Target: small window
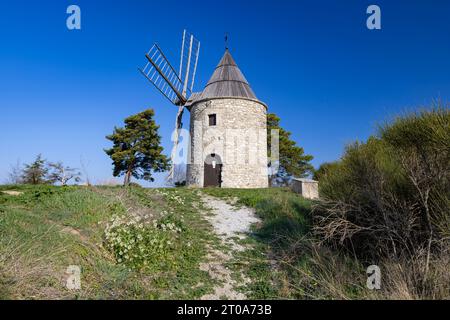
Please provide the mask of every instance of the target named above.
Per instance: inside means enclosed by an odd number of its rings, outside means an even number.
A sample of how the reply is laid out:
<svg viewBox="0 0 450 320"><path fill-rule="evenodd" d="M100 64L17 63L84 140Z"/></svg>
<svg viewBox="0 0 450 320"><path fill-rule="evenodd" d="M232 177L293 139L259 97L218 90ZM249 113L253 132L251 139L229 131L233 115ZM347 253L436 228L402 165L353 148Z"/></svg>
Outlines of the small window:
<svg viewBox="0 0 450 320"><path fill-rule="evenodd" d="M210 114L209 116L208 114L209 120L209 126L215 126L216 124L216 114Z"/></svg>

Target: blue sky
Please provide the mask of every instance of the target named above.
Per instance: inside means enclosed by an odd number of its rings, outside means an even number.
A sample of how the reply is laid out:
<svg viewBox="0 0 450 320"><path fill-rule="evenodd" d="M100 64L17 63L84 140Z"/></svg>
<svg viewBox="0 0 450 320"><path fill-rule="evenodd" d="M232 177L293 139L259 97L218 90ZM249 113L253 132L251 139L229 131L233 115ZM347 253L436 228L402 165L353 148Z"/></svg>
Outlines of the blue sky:
<svg viewBox="0 0 450 320"><path fill-rule="evenodd" d="M267 103L270 111L279 114L283 125L306 151L314 156L314 165L340 158L344 145L356 139L365 139L375 132L377 124L407 110L426 105L436 98L448 101L450 97L450 1L255 1L140 1L136 0L120 1L3 1L0 10L0 90L1 125L0 130L0 182L5 180L11 164L31 161L39 152L52 161L59 160L78 168L82 159L93 181L109 180L112 170L110 161L102 149L110 145L104 137L127 116L151 107L155 110L166 153L170 152L170 137L176 111L136 70L145 63L144 54L156 40L174 64L178 65L182 29L188 28L202 43L195 89L202 90L224 51L224 33L228 32L230 51L248 80L259 99ZM380 5L382 14L382 30L371 31L366 28L366 7L371 4ZM71 4L79 5L82 13L81 30L71 31L66 28L66 7ZM186 113L185 126L189 123Z"/></svg>

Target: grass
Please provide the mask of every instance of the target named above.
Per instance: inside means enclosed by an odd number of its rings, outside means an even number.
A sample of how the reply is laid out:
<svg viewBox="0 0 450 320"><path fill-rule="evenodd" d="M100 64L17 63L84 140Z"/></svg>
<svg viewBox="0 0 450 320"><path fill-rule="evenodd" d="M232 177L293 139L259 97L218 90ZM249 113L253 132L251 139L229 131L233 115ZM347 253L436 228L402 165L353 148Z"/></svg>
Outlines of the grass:
<svg viewBox="0 0 450 320"><path fill-rule="evenodd" d="M217 239L205 217L208 213L201 200L202 192L221 198L235 205L253 207L261 222L252 227L252 234L244 240L239 240L246 250L234 253L234 257L227 264L240 287L249 299L330 299L419 298L421 294L410 289L412 270L408 271L409 265L394 261L380 261L379 265L382 270L382 290L375 292L366 288L366 267L351 255L324 246L312 233L312 201L306 200L287 189L280 188L260 189L205 189L199 190L186 188L156 189L108 187L0 186L0 299L195 299L212 292L217 282L198 266L207 260L208 251L212 248L223 251L230 249ZM65 287L66 271L69 265L81 266L81 291L71 291ZM433 262L431 275L436 275L436 284L441 292L436 297L445 296L446 286L442 279L448 279L448 260L446 264ZM3 193L11 190L19 192L14 195Z"/></svg>
<svg viewBox="0 0 450 320"><path fill-rule="evenodd" d="M252 235L243 241L248 249L236 256L228 265L234 272L234 277L244 283L244 277L252 280L240 288L251 299L420 299L448 299L449 269L450 262L445 253L433 260L430 265L430 275L427 286L420 291L415 286L417 271L424 268L424 262L405 259L395 261L386 259L375 262L381 268L381 290L371 290L366 287L367 276L366 271L368 264L363 263L352 254L346 251L324 245L321 240L312 232L312 209L314 202L302 198L288 189L278 188L265 189L205 189L204 192L224 199L238 206L244 205L254 208L262 222L254 226Z"/></svg>
<svg viewBox="0 0 450 320"><path fill-rule="evenodd" d="M238 255L229 265L235 272L235 277L242 279L242 275L251 279L251 283L242 286L241 290L247 293L248 297L254 299L347 299L371 297L371 293L365 289L366 274L362 266L352 258L329 250L318 245L311 232L311 213L313 202L305 199L285 188L255 189L222 189L212 188L203 190L208 194L225 199L237 206L244 205L254 208L256 215L262 220L259 225L254 226L252 236L243 241L248 249Z"/></svg>
<svg viewBox="0 0 450 320"><path fill-rule="evenodd" d="M230 267L234 269L237 277L242 274L251 279L251 283L241 288L249 298L258 299L273 299L290 297L285 291L285 270L278 265L279 259L290 243L290 239L303 237L307 235L310 229L310 220L311 202L296 195L286 188L256 189L225 189L211 188L203 190L208 194L231 201L237 206L243 205L254 208L256 214L261 220L261 224L254 226L252 236L246 239L243 244L250 248L236 256L235 260L230 263Z"/></svg>
<svg viewBox="0 0 450 320"><path fill-rule="evenodd" d="M118 188L102 187L98 188L76 187L29 186L0 186L0 285L0 298L6 299L193 299L211 291L214 283L207 273L199 270L198 266L206 254L206 246L217 244L218 240L211 236L210 227L199 213L199 195L187 189L168 189ZM166 244L162 255L147 255L155 250L150 246L142 258L147 261L146 266L136 266L119 261L116 253L108 244L105 237L105 231L112 217L133 215L149 217L150 222L160 223L153 233L160 237L165 237L166 232L157 228L176 219L181 232L171 238L170 246ZM81 291L71 291L65 287L66 270L69 265L81 266ZM5 189L22 192L18 195L4 194ZM147 230L154 227L149 225Z"/></svg>
<svg viewBox="0 0 450 320"><path fill-rule="evenodd" d="M1 186L0 191L12 190L23 192L19 195L10 195L0 192L0 231L5 235L0 241L1 266L0 297L5 298L122 299L194 299L212 291L214 282L207 273L200 270L199 265L205 258L208 246L224 250L208 224L198 212L208 210L202 207L200 191L186 188L158 189L107 187L92 188L82 187L21 186ZM228 264L242 284L241 290L250 298L259 299L290 298L304 297L292 284L293 271L285 257L292 248L293 239L301 239L309 235L311 202L299 197L287 189L204 189L211 195L254 208L262 223L254 227L254 235L242 241L251 249L238 254ZM127 226L126 230L115 229L115 235L120 234L121 245L111 244L104 234L113 219L124 216L147 217L142 230ZM65 270L70 265L80 265L82 269L82 290L77 293L65 289ZM124 255L137 253L133 250L123 252L130 244L134 249L139 239L146 249L135 258L125 260ZM181 232L170 233L160 229L162 224L172 224ZM306 260L299 259L294 262L305 270ZM252 279L251 283L245 283L243 277ZM157 221L156 229L151 225Z"/></svg>

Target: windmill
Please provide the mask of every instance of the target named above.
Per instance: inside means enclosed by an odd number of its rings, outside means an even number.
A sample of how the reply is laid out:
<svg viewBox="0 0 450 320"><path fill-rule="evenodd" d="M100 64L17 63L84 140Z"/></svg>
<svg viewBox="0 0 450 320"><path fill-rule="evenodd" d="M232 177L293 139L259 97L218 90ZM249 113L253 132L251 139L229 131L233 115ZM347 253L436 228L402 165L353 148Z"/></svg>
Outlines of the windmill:
<svg viewBox="0 0 450 320"><path fill-rule="evenodd" d="M183 33L179 68L178 73L170 63L157 43L152 46L145 56L148 60L145 66L139 70L147 79L151 83L174 105L178 107L178 110L175 121L174 142L171 153L171 159L173 164L176 154L179 137L179 132L182 126L182 116L184 111L185 105L192 93L194 83L200 48L200 42L190 33L184 30ZM172 165L168 177L169 181L173 179L174 171L174 164Z"/></svg>

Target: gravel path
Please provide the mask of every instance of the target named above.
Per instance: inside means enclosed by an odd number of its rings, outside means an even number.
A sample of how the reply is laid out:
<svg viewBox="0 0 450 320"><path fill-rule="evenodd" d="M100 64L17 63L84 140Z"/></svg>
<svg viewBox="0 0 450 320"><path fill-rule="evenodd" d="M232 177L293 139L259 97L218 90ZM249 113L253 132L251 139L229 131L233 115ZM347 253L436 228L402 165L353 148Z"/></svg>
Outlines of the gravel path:
<svg viewBox="0 0 450 320"><path fill-rule="evenodd" d="M212 225L217 236L221 239L222 243L230 247L230 252L224 252L214 249L209 253L207 262L201 264L200 269L208 272L212 278L219 280L220 284L215 288L212 294L205 295L200 298L204 300L221 299L228 299L232 300L239 299L246 299L245 295L235 290L237 283L232 277L232 272L224 265L233 258L233 253L246 249L235 240L237 239L244 239L248 234L251 225L260 221L255 215L252 209L246 207L236 208L229 204L225 201L208 195L203 195L202 199L207 207L211 207L212 215L207 215L206 218ZM244 283L250 280L244 278Z"/></svg>

